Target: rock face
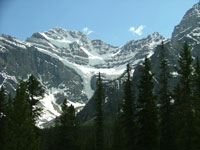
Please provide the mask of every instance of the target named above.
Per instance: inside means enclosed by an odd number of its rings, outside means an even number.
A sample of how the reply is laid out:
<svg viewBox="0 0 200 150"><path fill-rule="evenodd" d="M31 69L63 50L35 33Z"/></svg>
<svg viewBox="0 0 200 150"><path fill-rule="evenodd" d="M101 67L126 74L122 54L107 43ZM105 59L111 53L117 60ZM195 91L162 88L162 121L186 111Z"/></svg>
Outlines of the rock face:
<svg viewBox="0 0 200 150"><path fill-rule="evenodd" d="M96 84L96 73L101 72L103 77L106 82L109 82L120 77L126 68L126 64L130 63L134 68L146 55L150 56L154 53L154 49L164 38L156 32L143 39L134 41L127 42L124 46L118 47L113 46L106 43L101 40L92 40L90 39L80 31L68 31L58 27L49 30L43 33L35 33L25 41L23 41L5 34L0 35L0 86L4 85L6 89L14 95L18 80L23 79L27 79L31 73L39 79L46 90L45 98L39 104L44 110L43 114L38 122L38 126L42 127L42 125L59 115L60 111L60 106L65 96L70 104L72 104L76 107L78 111L83 108L90 98L93 96Z"/></svg>
<svg viewBox="0 0 200 150"><path fill-rule="evenodd" d="M199 33L200 21L200 3L196 3L198 4L195 4L192 8L188 10L181 21L179 25L175 26L174 30L172 34L172 41L177 41L184 37L184 35L187 35L193 32L198 33Z"/></svg>
<svg viewBox="0 0 200 150"><path fill-rule="evenodd" d="M87 97L81 94L82 88L81 84L76 84L82 82L81 77L72 69L66 66L60 61L50 56L40 52L34 47L29 44L19 40L6 35L2 35L0 40L0 44L3 50L0 55L1 63L0 68L1 66L1 80L5 87L9 87L9 91L14 92L15 90L17 80L22 79L27 79L30 74L35 75L42 83L45 87L49 89L57 87L65 93L71 98L70 100L75 102L83 100L83 102L87 101ZM66 89L65 85L68 85ZM79 97L75 96L79 94ZM58 101L59 104L59 98Z"/></svg>
<svg viewBox="0 0 200 150"><path fill-rule="evenodd" d="M152 69L155 73L157 79L159 63L157 58L160 50L159 44L163 41L168 52L168 58L171 65L171 71L176 75L175 71L173 66L177 64L177 60L178 54L184 42L187 41L192 49L192 54L195 56L200 56L199 46L200 42L199 12L200 4L198 3L186 13L183 19L179 25L175 27L172 38L167 40L156 32L143 39L130 41L120 47L113 46L106 43L101 40L92 40L80 31L70 31L60 28L54 28L42 33L35 33L25 41L20 40L5 34L0 35L0 86L4 85L8 91L10 91L14 95L18 79L27 79L30 74L32 74L40 80L46 90L45 98L41 102L39 105L44 108L42 117L38 121L38 126L43 127L44 124L59 115L60 111L60 106L65 96L69 103L74 105L78 111L83 108L78 117L85 121L92 118L94 114L94 101L92 97L95 89L96 75L100 71L105 83L106 103L104 109L108 117L114 115L117 110L117 104L121 102L123 95L123 88L124 72L128 63L132 66L134 74L134 82L137 83L139 75L138 74L138 66L145 56L151 57L152 63Z"/></svg>
<svg viewBox="0 0 200 150"><path fill-rule="evenodd" d="M14 95L18 80L23 79L28 79L29 74L32 74L38 78L41 82L45 88L46 92L44 101L43 99L40 105L44 110L44 114L41 118L40 123L48 121L52 119L60 113L59 104L63 101L63 97L69 97L71 102L79 102L83 103L87 101L87 96L82 93L83 85L81 84L82 80L80 76L72 69L66 66L58 60L37 50L36 48L25 42L9 36L7 35L1 35L0 40L1 51L0 52L0 84L5 86L6 89Z"/></svg>
<svg viewBox="0 0 200 150"><path fill-rule="evenodd" d="M194 5L191 9L187 11L180 23L180 24L175 27L171 38L164 40L164 46L166 50L166 56L168 60L169 65L169 69L172 75L172 77L169 83L170 88L172 91L178 80L177 72L176 71L175 66L178 66L178 59L180 51L183 47L183 45L186 41L188 43L193 57L196 58L197 56L200 57L200 3ZM122 76L110 83L105 83L105 88L106 102L104 105L104 111L105 119L113 118L117 112L118 104L122 104L123 94L123 81L125 77L123 74ZM154 49L152 55L149 53L152 65L152 71L155 75L155 93L159 89L158 83L160 71L159 73L160 60L158 59L160 54L161 48L157 43ZM84 122L94 117L95 112L94 105L94 99L91 99L86 105L82 111L78 115L79 119ZM137 94L137 87L139 79L139 69L140 65L137 64L134 68L133 81L133 86L135 87L135 91ZM128 43L124 46L125 47L127 54L130 48L130 51L136 51L139 46L134 48L136 41L132 41ZM145 46L144 46L150 38L141 40L144 41L140 43L143 47L143 51ZM142 55L142 50L138 50L141 52L136 55L131 60L137 59L137 55ZM150 36L154 36L158 33L154 33L154 34ZM150 45L147 45L147 46L149 50ZM133 47L130 43L134 43Z"/></svg>

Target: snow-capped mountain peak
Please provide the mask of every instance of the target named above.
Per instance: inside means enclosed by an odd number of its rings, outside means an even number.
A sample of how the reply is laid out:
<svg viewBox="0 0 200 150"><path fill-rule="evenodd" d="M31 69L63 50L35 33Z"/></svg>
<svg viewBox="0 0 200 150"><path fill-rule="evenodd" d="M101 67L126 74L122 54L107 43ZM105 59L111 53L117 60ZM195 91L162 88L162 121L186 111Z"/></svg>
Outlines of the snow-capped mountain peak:
<svg viewBox="0 0 200 150"><path fill-rule="evenodd" d="M179 25L175 26L174 30L172 34L172 41L180 40L182 38L186 35L190 33L195 29L200 27L200 3L195 4L191 9L190 9L186 12Z"/></svg>
<svg viewBox="0 0 200 150"><path fill-rule="evenodd" d="M96 76L100 71L104 80L109 81L116 79L121 76L124 72L128 63L134 68L146 55L151 56L154 52L154 48L164 40L164 38L156 32L143 39L139 40L128 41L124 46L118 47L108 44L101 40L93 40L89 38L81 31L70 31L57 27L44 32L37 32L35 33L25 41L6 35L0 35L0 53L4 54L0 56L0 57L3 62L0 66L2 73L0 73L0 85L4 84L9 89L14 92L17 82L17 80L21 78L26 79L28 74L34 74L42 83L46 90L45 98L41 101L40 106L44 109L44 114L40 118L38 124L41 128L43 124L59 115L60 111L59 105L61 104L64 97L66 97L69 103L76 105L79 111L89 99L94 95ZM11 60L15 63L9 61ZM22 58L24 59L17 59Z"/></svg>
<svg viewBox="0 0 200 150"><path fill-rule="evenodd" d="M27 42L35 46L38 50L55 58L60 60L63 64L73 69L82 77L84 86L83 91L87 96L89 100L95 91L91 87L91 80L96 73L100 72L108 79L113 79L117 78L121 74L122 74L126 67L126 64L129 63L136 65L139 60L143 59L145 55L152 55L153 49L165 39L158 33L154 33L146 38L139 40L129 42L121 47L115 47L111 45L107 44L100 40L92 40L87 37L82 32L78 31L68 31L64 29L60 28L54 28L42 33L34 33L31 37L27 39Z"/></svg>

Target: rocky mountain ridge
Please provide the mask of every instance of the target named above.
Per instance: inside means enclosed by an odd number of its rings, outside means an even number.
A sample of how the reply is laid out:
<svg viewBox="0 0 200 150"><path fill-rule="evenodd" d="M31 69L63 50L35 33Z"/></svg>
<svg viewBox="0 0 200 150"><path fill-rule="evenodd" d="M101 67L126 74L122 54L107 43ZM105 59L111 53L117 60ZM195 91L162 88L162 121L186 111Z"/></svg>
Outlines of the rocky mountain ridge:
<svg viewBox="0 0 200 150"><path fill-rule="evenodd" d="M6 89L14 95L18 79L27 79L30 74L32 74L38 78L46 90L45 98L41 102L39 105L44 108L43 113L38 122L38 126L43 127L43 124L53 119L60 114L60 105L66 96L69 105L72 104L76 107L78 112L84 107L80 114L87 120L91 118L94 111L89 107L93 101L87 102L93 96L95 88L96 74L101 71L103 79L106 84L106 88L107 98L105 107L107 112L114 114L117 108L109 109L111 105L118 104L122 95L122 84L121 77L128 63L131 64L134 74L134 79L138 80L137 65L143 60L145 56L151 57L154 73L158 68L159 45L165 40L165 46L168 51L168 56L171 66L177 65L177 60L178 54L183 43L187 41L191 48L194 56L200 56L199 50L200 38L199 16L200 8L200 2L192 7L185 15L179 25L175 27L172 38L167 40L156 32L143 39L130 41L120 47L116 47L108 44L100 40L92 40L80 31L69 31L57 27L49 30L43 33L37 32L35 33L25 41L3 34L0 35L0 86L4 85ZM111 96L118 95L118 99L112 100ZM176 74L172 67L172 72ZM83 106L87 103L86 107Z"/></svg>
<svg viewBox="0 0 200 150"><path fill-rule="evenodd" d="M172 76L169 82L169 86L171 91L172 91L178 80L178 74L176 68L178 66L178 62L179 54L185 42L187 42L191 51L193 58L200 57L200 18L199 14L200 10L200 3L196 3L192 8L188 10L179 24L175 26L174 30L170 39L164 40L164 46L166 50L166 55L168 62L170 72ZM118 110L118 105L122 104L123 96L123 81L124 76L115 81L107 84L105 84L105 88L106 102L104 105L104 110L105 120L111 120L116 114ZM160 43L155 48L153 53L150 58L152 66L151 69L154 74L155 84L154 92L158 92L159 87L158 83L159 79L160 62L159 58L161 50ZM82 111L78 114L78 118L83 122L85 122L93 118L95 113L94 104L94 99L91 99L86 105ZM139 74L140 63L134 67L133 82L133 86L135 90L135 94L137 95L137 86L140 79L140 72Z"/></svg>
<svg viewBox="0 0 200 150"><path fill-rule="evenodd" d="M35 33L25 41L3 34L0 35L0 85L4 85L6 89L14 95L18 79L27 79L30 74L32 74L38 78L46 90L45 98L41 102L39 105L44 108L43 114L39 120L38 125L40 125L51 120L60 114L60 105L66 96L69 105L72 104L76 107L78 112L83 107L92 96L95 90L96 74L100 71L105 81L113 80L119 77L124 71L128 62L135 66L147 55L152 55L155 47L164 39L160 34L154 33L143 39L134 41L130 41L121 47L117 47L107 44L101 40L92 40L90 39L80 31L68 31L59 27L51 29L43 33Z"/></svg>

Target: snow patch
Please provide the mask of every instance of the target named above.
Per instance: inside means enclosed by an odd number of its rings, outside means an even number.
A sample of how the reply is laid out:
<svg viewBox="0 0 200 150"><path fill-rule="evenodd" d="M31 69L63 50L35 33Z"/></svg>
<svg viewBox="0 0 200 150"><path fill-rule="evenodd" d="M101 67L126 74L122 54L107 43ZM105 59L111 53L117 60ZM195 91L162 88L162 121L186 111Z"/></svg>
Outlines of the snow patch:
<svg viewBox="0 0 200 150"><path fill-rule="evenodd" d="M83 81L84 88L83 90L86 95L87 95L88 99L89 99L93 96L94 92L95 91L91 88L90 81L91 83L91 79L95 74L96 76L99 72L101 73L109 79L115 79L121 75L125 70L126 66L126 64L118 67L112 68L95 68L88 65L83 66L83 65L74 64L74 63L68 61L65 57L61 57L54 53L52 53L47 50L41 48L37 48L38 50L51 56L54 58L59 59L64 65L68 66L68 67L73 69L82 77Z"/></svg>
<svg viewBox="0 0 200 150"><path fill-rule="evenodd" d="M17 80L15 76L7 75L9 74L3 71L1 73L0 71L0 75L5 79L3 80L11 80L15 82L16 84L17 82Z"/></svg>
<svg viewBox="0 0 200 150"><path fill-rule="evenodd" d="M120 49L119 51L111 55L113 57L117 55L122 51Z"/></svg>
<svg viewBox="0 0 200 150"><path fill-rule="evenodd" d="M73 105L76 111L76 114L82 110L86 104L77 102L67 101L67 105L70 106L72 105L72 107Z"/></svg>
<svg viewBox="0 0 200 150"><path fill-rule="evenodd" d="M0 45L0 51L1 53L5 53L6 52L6 48Z"/></svg>
<svg viewBox="0 0 200 150"><path fill-rule="evenodd" d="M173 77L177 77L178 76L178 72L172 72L170 73Z"/></svg>

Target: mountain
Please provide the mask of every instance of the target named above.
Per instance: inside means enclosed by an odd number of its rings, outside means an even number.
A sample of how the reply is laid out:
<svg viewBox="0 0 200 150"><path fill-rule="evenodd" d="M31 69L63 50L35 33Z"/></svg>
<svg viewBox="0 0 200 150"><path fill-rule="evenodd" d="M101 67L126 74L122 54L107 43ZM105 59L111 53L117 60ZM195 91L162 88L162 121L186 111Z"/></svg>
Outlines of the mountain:
<svg viewBox="0 0 200 150"><path fill-rule="evenodd" d="M92 96L93 96L96 84L96 73L101 72L105 82L109 82L118 78L121 76L126 68L126 64L130 63L135 67L147 55L150 57L154 52L154 48L165 38L157 33L154 33L143 39L127 42L124 46L118 47L110 45L100 40L92 40L80 31L68 31L62 28L56 27L43 33L37 32L35 33L25 41L16 38L8 35L2 34L0 36L0 86L4 85L7 90L14 96L18 80L23 79L28 79L29 75L33 74L42 84L46 91L45 97L41 101L39 105L43 108L43 113L38 122L38 126L42 127L45 123L50 121L60 114L60 105L65 97L67 98L69 106L71 104L75 106L77 111L81 110Z"/></svg>
<svg viewBox="0 0 200 150"><path fill-rule="evenodd" d="M179 25L176 26L170 39L166 39L158 33L154 33L140 40L133 40L126 43L125 45L118 47L108 44L101 40L92 40L80 31L69 31L65 29L57 27L42 33L38 32L35 33L24 41L8 35L2 34L0 36L0 86L4 85L7 90L14 96L18 79L28 79L29 75L32 74L42 83L46 91L45 96L38 105L40 105L43 109L43 113L38 122L38 126L42 128L53 119L61 113L60 106L65 96L66 97L69 105L72 104L76 107L77 112L81 111L78 115L81 121L86 121L92 118L95 112L93 103L94 103L93 95L96 87L96 75L101 72L105 86L105 91L106 99L104 107L105 115L109 118L114 116L118 106L121 102L123 97L123 88L124 72L128 63L131 64L133 76L133 84L136 85L139 78L138 70L140 62L147 56L151 58L152 64L152 70L155 74L155 80L157 80L159 72L158 70L159 64L158 58L160 51L160 44L163 40L167 51L167 56L171 67L170 69L174 77L170 82L171 89L177 80L177 74L174 68L177 64L177 60L180 49L185 41L189 43L193 56L200 56L200 26L199 28L200 20L200 2L192 7L185 15Z"/></svg>
<svg viewBox="0 0 200 150"><path fill-rule="evenodd" d="M193 58L200 57L200 3L196 3L192 8L188 10L179 24L175 26L174 30L170 39L163 40L164 42L164 46L166 50L166 57L167 57L172 77L169 82L170 88L172 91L178 80L177 73L175 67L178 66L178 59L180 51L183 47L183 45L186 41L189 45ZM106 120L110 120L115 116L118 110L118 105L122 104L123 94L123 85L124 75L123 75L112 82L104 84L106 99L104 106L104 115ZM152 71L155 75L155 87L154 91L157 92L159 88L158 83L160 71L159 73L159 69L160 63L159 58L161 47L158 43L154 49L152 54L150 58L152 65ZM93 118L95 114L94 103L94 98L92 98L86 105L82 111L78 115L79 120L85 122ZM133 77L133 86L137 95L138 91L137 90L138 81L140 80L139 70L140 66L140 62L132 69L134 70Z"/></svg>
<svg viewBox="0 0 200 150"><path fill-rule="evenodd" d="M174 30L172 34L172 42L182 40L180 39L187 37L185 38L190 38L192 40L196 40L197 43L199 43L199 37L200 21L200 2L196 4L192 7L192 8L188 10L182 19L179 25L175 26Z"/></svg>

